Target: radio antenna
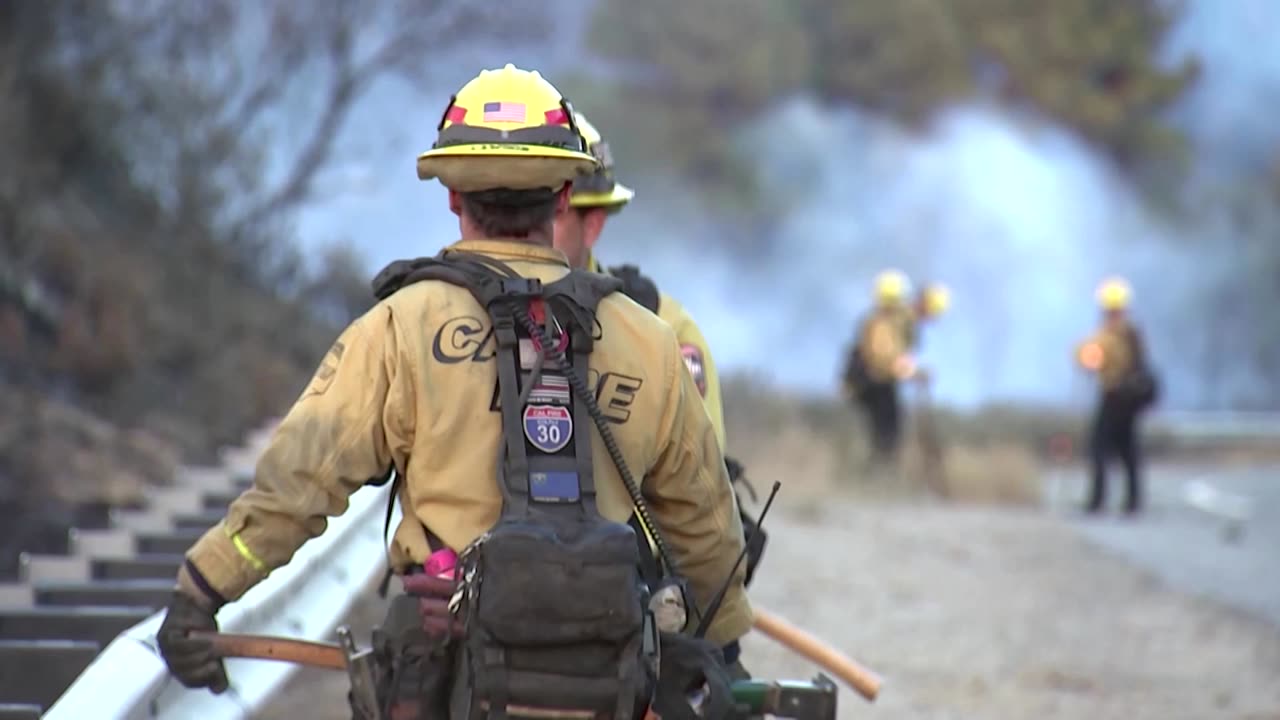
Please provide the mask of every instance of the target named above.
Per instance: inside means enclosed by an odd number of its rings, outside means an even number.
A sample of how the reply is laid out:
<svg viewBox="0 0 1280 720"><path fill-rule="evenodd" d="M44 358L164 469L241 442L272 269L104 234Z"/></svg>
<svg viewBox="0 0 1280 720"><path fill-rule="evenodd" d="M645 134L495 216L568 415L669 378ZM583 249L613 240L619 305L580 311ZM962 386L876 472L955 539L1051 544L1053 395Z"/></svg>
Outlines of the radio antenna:
<svg viewBox="0 0 1280 720"><path fill-rule="evenodd" d="M728 576L708 606L707 612L702 615L701 620L693 635L698 638L703 638L710 626L712 620L719 610L738 568L746 557L753 541L757 534L761 532L764 520L781 486L780 481L774 481L769 495L756 522L756 526L746 540L742 551L730 571Z"/></svg>

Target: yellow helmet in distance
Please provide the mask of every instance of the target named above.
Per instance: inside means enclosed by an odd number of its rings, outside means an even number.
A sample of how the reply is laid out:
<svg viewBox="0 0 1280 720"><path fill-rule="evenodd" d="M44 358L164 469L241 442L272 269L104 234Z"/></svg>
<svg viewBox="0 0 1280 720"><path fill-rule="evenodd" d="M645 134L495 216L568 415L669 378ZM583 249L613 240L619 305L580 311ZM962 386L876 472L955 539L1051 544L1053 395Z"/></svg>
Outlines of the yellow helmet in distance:
<svg viewBox="0 0 1280 720"><path fill-rule="evenodd" d="M614 161L607 142L603 139L599 130L579 111L576 115L576 124L586 140L589 150L599 164L592 173L582 175L575 179L570 202L571 206L583 208L602 208L615 213L631 201L635 194L633 190L617 181L614 174Z"/></svg>
<svg viewBox="0 0 1280 720"><path fill-rule="evenodd" d="M1102 310L1115 311L1126 309L1131 301L1132 289L1126 280L1120 277L1113 276L1104 280L1098 287L1095 294L1096 299Z"/></svg>
<svg viewBox="0 0 1280 720"><path fill-rule="evenodd" d="M874 283L874 289L876 301L881 304L899 304L905 302L911 290L910 282L906 275L897 269L888 269L877 274Z"/></svg>
<svg viewBox="0 0 1280 720"><path fill-rule="evenodd" d="M921 292L921 308L925 317L936 317L946 312L950 303L950 291L945 285L938 283L931 283L923 288Z"/></svg>
<svg viewBox="0 0 1280 720"><path fill-rule="evenodd" d="M438 137L432 148L417 157L417 176L423 180L437 179L448 188L462 192L507 188L516 190L542 188L558 189L581 174L593 172L598 165L578 127L572 107L556 88L536 71L527 71L508 64L500 70L483 70L452 97L438 125Z"/></svg>

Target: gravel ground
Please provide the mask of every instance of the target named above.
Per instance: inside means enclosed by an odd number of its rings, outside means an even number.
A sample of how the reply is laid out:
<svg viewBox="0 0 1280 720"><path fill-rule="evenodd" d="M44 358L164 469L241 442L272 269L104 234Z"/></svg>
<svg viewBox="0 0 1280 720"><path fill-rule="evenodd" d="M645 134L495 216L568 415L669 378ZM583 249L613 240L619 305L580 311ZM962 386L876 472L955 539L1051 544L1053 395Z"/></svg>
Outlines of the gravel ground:
<svg viewBox="0 0 1280 720"><path fill-rule="evenodd" d="M886 682L879 701L871 705L842 688L840 718L967 719L1280 720L1280 630L1254 617L1174 589L1088 541L1060 519L1044 512L994 509L961 509L900 504L864 504L847 497L790 507L783 497L769 522L770 546L752 594L755 602L805 628L882 674ZM344 676L310 671L301 673L261 718L347 719ZM744 663L757 677L810 678L816 669L755 633L745 639ZM349 619L362 638L380 617L380 602L364 600Z"/></svg>

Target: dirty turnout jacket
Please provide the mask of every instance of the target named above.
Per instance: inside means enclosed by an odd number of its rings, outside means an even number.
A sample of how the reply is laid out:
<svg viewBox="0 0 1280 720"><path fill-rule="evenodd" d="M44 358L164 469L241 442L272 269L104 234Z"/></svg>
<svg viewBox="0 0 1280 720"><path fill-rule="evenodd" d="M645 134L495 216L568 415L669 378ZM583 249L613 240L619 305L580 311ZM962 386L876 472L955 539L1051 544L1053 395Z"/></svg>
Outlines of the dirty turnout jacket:
<svg viewBox="0 0 1280 720"><path fill-rule="evenodd" d="M352 323L339 337L304 392L279 425L257 465L253 486L230 505L226 517L191 548L187 557L212 593L232 602L291 558L300 545L324 532L328 518L345 512L350 494L394 467L405 480L399 497L404 513L390 548L392 567L400 571L430 554L424 526L458 552L497 522L502 502L495 474L501 428L496 398L495 344L487 314L466 289L436 280L406 286ZM631 472L638 478L654 518L703 608L728 576L743 545L743 530L718 439L671 327L619 292L601 301L597 314L602 336L595 344L587 380L609 420ZM523 275L551 282L569 272L564 255L552 249L498 239L457 242L452 248L497 257ZM588 424L574 431L591 434L600 513L622 523L632 515L632 503L596 429ZM708 637L723 645L748 631L753 617L743 587L745 569L740 567Z"/></svg>

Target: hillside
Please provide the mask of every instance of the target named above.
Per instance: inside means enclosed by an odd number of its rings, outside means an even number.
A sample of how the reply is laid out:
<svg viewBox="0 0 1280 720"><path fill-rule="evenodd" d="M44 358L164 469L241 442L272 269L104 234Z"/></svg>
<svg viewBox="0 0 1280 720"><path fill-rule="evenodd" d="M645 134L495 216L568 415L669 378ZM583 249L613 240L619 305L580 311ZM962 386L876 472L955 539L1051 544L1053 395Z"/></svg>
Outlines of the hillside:
<svg viewBox="0 0 1280 720"><path fill-rule="evenodd" d="M199 170L164 178L176 196L167 198L140 180L145 160L129 136L141 119L126 94L108 93L109 79L82 72L92 61L93 46L71 36L84 28L68 21L69 2L0 4L0 199L0 518L0 578L15 571L18 549L50 550L65 542L67 524L101 522L104 503L125 504L138 499L148 484L167 482L179 457L196 462L211 458L219 445L239 440L246 428L291 402L337 328L312 311L354 281L284 271L287 254L266 252L276 239L267 233L233 233L219 223L212 179ZM68 60L58 49L82 51L81 64Z"/></svg>
<svg viewBox="0 0 1280 720"><path fill-rule="evenodd" d="M412 14L391 3L243 3L236 0L114 4L48 0L0 4L0 518L0 579L15 572L18 549L52 551L65 542L68 523L103 523L107 504L128 504L153 484L167 482L176 461L204 462L266 416L279 413L294 399L339 328L371 304L367 261L343 238L309 238L310 257L299 251L298 213L322 200L327 172L340 162L345 122L370 91L387 79L424 83L427 55L486 41L504 49L547 28L538 4L487 9L446 1Z"/></svg>

